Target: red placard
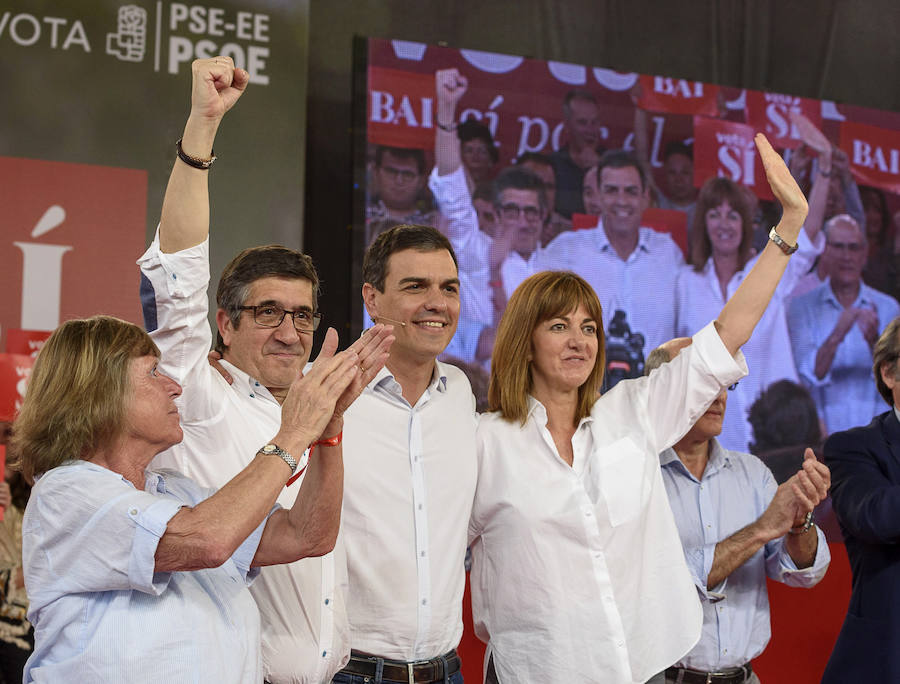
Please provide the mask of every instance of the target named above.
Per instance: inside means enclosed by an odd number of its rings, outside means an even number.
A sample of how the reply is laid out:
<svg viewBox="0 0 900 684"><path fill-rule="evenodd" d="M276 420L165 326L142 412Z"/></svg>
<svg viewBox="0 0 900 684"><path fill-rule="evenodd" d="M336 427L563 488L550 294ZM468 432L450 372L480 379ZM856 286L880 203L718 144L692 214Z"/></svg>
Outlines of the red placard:
<svg viewBox="0 0 900 684"><path fill-rule="evenodd" d="M755 130L750 126L745 124L703 117L694 117L694 185L700 187L711 176L723 176L746 186L758 197L770 200L774 198L765 176L765 172L753 141Z"/></svg>
<svg viewBox="0 0 900 684"><path fill-rule="evenodd" d="M13 421L21 406L30 374L35 360L29 355L18 354L0 353L0 421Z"/></svg>
<svg viewBox="0 0 900 684"><path fill-rule="evenodd" d="M369 87L367 108L368 140L378 144L397 147L433 149L434 143L433 109L435 93L434 74L423 74L373 66L368 69Z"/></svg>
<svg viewBox="0 0 900 684"><path fill-rule="evenodd" d="M850 161L850 167L857 181L862 184L874 186L892 193L900 193L900 132L868 125L846 121L841 123L840 134L840 148L846 152Z"/></svg>
<svg viewBox="0 0 900 684"><path fill-rule="evenodd" d="M641 218L641 225L651 228L658 232L669 233L685 255L687 254L687 218L684 212L672 209L648 208L644 212ZM577 213L573 213L572 218L573 230L591 229L597 227L601 219L597 216Z"/></svg>
<svg viewBox="0 0 900 684"><path fill-rule="evenodd" d="M799 133L788 116L791 111L802 114L817 128L822 130L821 102L815 100L787 95L751 90L746 90L746 123L756 131L763 131L774 148L794 148L802 142Z"/></svg>
<svg viewBox="0 0 900 684"><path fill-rule="evenodd" d="M24 354L35 358L45 342L52 333L49 331L38 331L30 330L12 329L7 331L6 348L6 352L12 354Z"/></svg>
<svg viewBox="0 0 900 684"><path fill-rule="evenodd" d="M718 97L720 88L716 85L695 81L658 76L640 75L639 80L641 87L641 96L637 106L649 111L678 114L716 116L718 112Z"/></svg>
<svg viewBox="0 0 900 684"><path fill-rule="evenodd" d="M103 313L141 324L139 297L139 272L134 262L145 246L147 171L5 157L0 157L0 206L2 210L0 244L0 329L54 330L63 320Z"/></svg>

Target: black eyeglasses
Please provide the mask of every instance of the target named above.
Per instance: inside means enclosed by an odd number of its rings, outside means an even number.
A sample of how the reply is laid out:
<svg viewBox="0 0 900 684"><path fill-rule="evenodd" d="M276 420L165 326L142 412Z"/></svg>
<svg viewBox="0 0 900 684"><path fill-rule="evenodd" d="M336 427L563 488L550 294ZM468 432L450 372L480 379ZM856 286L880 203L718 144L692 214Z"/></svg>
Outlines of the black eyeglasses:
<svg viewBox="0 0 900 684"><path fill-rule="evenodd" d="M310 333L317 329L322 317L322 313L305 310L289 311L273 305L260 305L258 306L241 306L237 309L252 311L255 322L261 326L271 328L279 327L287 314L291 315L293 325L296 331Z"/></svg>
<svg viewBox="0 0 900 684"><path fill-rule="evenodd" d="M541 216L540 208L533 206L527 206L521 207L513 202L500 206L500 212L502 217L507 220L518 220L521 213L524 213L525 220L532 222L539 220Z"/></svg>

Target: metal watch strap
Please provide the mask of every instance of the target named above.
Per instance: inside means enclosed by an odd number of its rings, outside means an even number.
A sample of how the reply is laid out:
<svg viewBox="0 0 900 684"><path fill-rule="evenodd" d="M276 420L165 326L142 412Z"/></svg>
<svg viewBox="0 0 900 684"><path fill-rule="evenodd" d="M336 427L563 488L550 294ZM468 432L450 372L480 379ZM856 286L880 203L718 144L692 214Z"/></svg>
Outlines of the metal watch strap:
<svg viewBox="0 0 900 684"><path fill-rule="evenodd" d="M291 469L292 475L296 471L298 464L295 458L290 453L274 444L275 443L268 443L259 449L258 453L269 455L275 455L282 459Z"/></svg>
<svg viewBox="0 0 900 684"><path fill-rule="evenodd" d="M784 254L789 256L798 250L798 245L791 245L784 240L776 231L774 226L770 231L768 236L771 241L779 247Z"/></svg>

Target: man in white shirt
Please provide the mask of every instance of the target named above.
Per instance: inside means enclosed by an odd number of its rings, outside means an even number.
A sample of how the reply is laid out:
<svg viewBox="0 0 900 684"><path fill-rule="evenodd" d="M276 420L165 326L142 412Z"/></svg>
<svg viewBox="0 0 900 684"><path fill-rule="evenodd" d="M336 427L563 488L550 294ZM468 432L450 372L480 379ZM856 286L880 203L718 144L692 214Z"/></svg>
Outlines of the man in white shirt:
<svg viewBox="0 0 900 684"><path fill-rule="evenodd" d="M536 266L538 270L571 270L580 275L593 287L601 301L606 321L611 321L617 309L623 311L631 333L643 335L642 356L663 342L674 337L675 315L674 291L678 268L683 262L683 255L670 236L640 225L641 217L647 203L647 184L643 169L634 154L621 150L611 150L602 156L595 173L586 173L585 182L596 177L597 187L591 189L602 219L596 228L562 233L540 253Z"/></svg>
<svg viewBox="0 0 900 684"><path fill-rule="evenodd" d="M363 299L372 321L393 324L396 338L388 362L345 414L344 449L346 468L342 523L350 588L347 606L353 651L349 663L332 681L342 684L361 684L365 682L462 682L456 649L462 633L462 604L467 527L476 485L474 400L468 380L458 368L435 361L454 335L460 312L459 281L455 256L448 239L434 228L402 224L379 236L365 253L363 268Z"/></svg>
<svg viewBox="0 0 900 684"><path fill-rule="evenodd" d="M209 212L208 179L213 143L221 119L241 95L250 77L227 57L194 61L192 106L166 191L158 234L139 262L142 272L142 301L146 326L161 352L160 369L184 387L179 402L184 441L156 457L154 467L173 467L205 486L222 486L253 459L256 452L276 434L281 420L281 403L309 357L320 314L316 310L317 276L310 257L280 246L255 247L241 252L225 269L217 291L219 336L216 347L223 355L222 365L234 379L232 385L207 364L211 341L208 319L209 258L208 253ZM347 580L340 543L334 552L289 564L266 567L250 588L261 614L263 668L268 682L315 683L327 681L350 657L344 601ZM332 526L337 536L343 476L340 441L342 418L338 407L300 482L285 487L277 501L288 508L302 486L302 496L316 497L322 519L311 524ZM360 365L369 371L360 373L354 390L357 394L381 367L377 357L360 355ZM284 454L286 459L305 465L304 454ZM348 394L338 402L346 406Z"/></svg>

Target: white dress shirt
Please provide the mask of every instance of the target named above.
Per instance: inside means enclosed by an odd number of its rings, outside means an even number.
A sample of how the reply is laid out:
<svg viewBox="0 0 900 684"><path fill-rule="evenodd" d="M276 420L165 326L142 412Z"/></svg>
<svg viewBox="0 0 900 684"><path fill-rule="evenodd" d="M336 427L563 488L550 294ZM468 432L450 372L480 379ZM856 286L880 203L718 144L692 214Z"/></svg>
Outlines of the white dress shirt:
<svg viewBox="0 0 900 684"><path fill-rule="evenodd" d="M811 242L803 229L798 236L798 250L792 257L765 312L755 328L752 337L742 348L751 371L728 396L722 432L718 441L728 449L746 452L752 439L752 429L747 419L750 407L762 391L775 381L786 379L796 383L799 379L795 366L786 319L786 299L794 289L799 279L805 275L824 246L824 236L820 232L815 243ZM698 273L690 264L681 267L676 284L676 336L690 336L718 314L757 261L758 257L752 259L729 280L727 287L727 295L723 297L712 256Z"/></svg>
<svg viewBox="0 0 900 684"><path fill-rule="evenodd" d="M562 233L543 249L536 265L537 270L570 270L581 276L593 287L602 305L604 320L606 327L617 309L624 310L632 333L642 333L645 339L643 350L645 356L658 345L674 337L675 323L675 282L679 267L683 264L682 252L668 234L658 232L646 227L640 227L637 245L627 259L621 259L611 245L601 224L595 228Z"/></svg>
<svg viewBox="0 0 900 684"><path fill-rule="evenodd" d="M434 658L457 646L462 635L462 600L465 578L466 531L476 484L474 399L468 380L458 368L438 362L431 383L413 407L402 397L401 388L387 368L382 369L345 414L344 439L345 479L342 522L350 584L348 604L352 648L387 658L407 661Z"/></svg>
<svg viewBox="0 0 900 684"><path fill-rule="evenodd" d="M235 366L222 362L235 380L231 386L206 362L212 339L207 317L209 274L208 241L173 255L159 252L158 236L138 262L142 270L142 299L146 327L161 352L160 370L180 383L184 391L177 401L184 433L183 441L155 458L153 468L175 468L204 486L221 487L251 462L259 448L275 437L281 422L280 405L265 387ZM334 552L327 555L264 568L250 590L260 610L262 625L262 655L266 679L274 684L327 682L349 659L349 638L345 613L346 575L340 538ZM286 508L292 507L303 478L283 490L276 501Z"/></svg>
<svg viewBox="0 0 900 684"><path fill-rule="evenodd" d="M500 682L628 683L645 681L687 653L700 637L702 614L660 474L658 453L681 438L722 389L747 373L741 353L731 358L711 324L694 336L694 343L648 377L622 382L598 400L573 437L574 463L570 468L559 456L547 427L544 407L531 397L526 425L506 422L496 412L482 416L478 429L478 484L470 527L473 560L471 583L476 634L487 643Z"/></svg>

